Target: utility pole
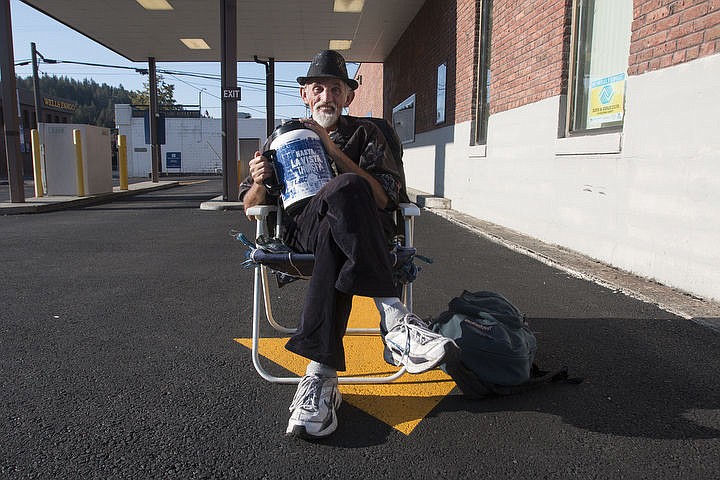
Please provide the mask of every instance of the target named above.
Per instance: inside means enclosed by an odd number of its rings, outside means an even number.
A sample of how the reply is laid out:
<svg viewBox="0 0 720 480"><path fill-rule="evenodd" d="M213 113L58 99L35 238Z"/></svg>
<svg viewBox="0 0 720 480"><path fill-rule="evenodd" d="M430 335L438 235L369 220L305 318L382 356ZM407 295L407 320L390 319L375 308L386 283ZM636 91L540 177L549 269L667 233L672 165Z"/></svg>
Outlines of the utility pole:
<svg viewBox="0 0 720 480"><path fill-rule="evenodd" d="M32 41L31 46L32 67L33 77L33 83L34 97L35 111L36 127L40 134L40 126L43 116L42 114L41 99L38 70L38 63L37 59L38 53L36 48L36 44ZM42 138L41 140L41 146L42 144Z"/></svg>
<svg viewBox="0 0 720 480"><path fill-rule="evenodd" d="M42 105L38 69L38 56L45 60L43 56L37 50L36 45L33 41L31 44L31 50L33 81L34 101L35 111L35 127L37 131L37 137L39 145L39 165L41 170L45 168L45 146L43 141L44 137L44 133L41 128L40 125L43 120L43 110ZM40 170L38 173L38 178L43 178Z"/></svg>
<svg viewBox="0 0 720 480"><path fill-rule="evenodd" d="M13 48L10 4L9 0L0 0L0 45L4 45L0 50L0 78L2 79L0 92L3 103L3 118L10 199L11 203L25 203L25 198L22 159L20 149L20 142L18 120L18 107L16 78L14 66L14 55Z"/></svg>

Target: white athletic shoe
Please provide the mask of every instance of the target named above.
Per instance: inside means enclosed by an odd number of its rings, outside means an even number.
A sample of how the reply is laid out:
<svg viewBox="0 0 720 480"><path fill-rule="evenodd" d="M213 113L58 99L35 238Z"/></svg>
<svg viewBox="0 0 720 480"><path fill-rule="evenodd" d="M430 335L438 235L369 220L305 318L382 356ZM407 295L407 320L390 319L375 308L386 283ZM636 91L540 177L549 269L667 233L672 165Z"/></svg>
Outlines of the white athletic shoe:
<svg viewBox="0 0 720 480"><path fill-rule="evenodd" d="M434 368L443 363L447 356L459 356L459 349L453 340L431 331L425 322L414 314L409 313L385 335L384 339L387 349L392 356L393 364L405 366L408 373L421 373Z"/></svg>
<svg viewBox="0 0 720 480"><path fill-rule="evenodd" d="M336 411L342 402L342 397L339 390L337 377L322 377L315 375L305 375L301 380L290 407L291 414L286 432L286 435L298 437L311 440L326 437L333 433L336 429L338 424Z"/></svg>

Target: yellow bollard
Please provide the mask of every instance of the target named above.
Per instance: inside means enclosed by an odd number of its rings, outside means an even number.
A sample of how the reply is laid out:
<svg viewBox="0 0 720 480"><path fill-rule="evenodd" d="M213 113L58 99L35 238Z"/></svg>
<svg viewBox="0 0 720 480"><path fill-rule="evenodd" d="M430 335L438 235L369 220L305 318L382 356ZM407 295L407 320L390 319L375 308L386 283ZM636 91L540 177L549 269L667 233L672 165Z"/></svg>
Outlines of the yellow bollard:
<svg viewBox="0 0 720 480"><path fill-rule="evenodd" d="M31 129L31 140L32 148L33 166L34 180L35 196L38 198L43 197L44 191L42 179L41 154L40 150L39 133L37 129Z"/></svg>
<svg viewBox="0 0 720 480"><path fill-rule="evenodd" d="M127 152L126 135L118 135L118 162L119 174L120 190L128 190L128 181L127 158Z"/></svg>
<svg viewBox="0 0 720 480"><path fill-rule="evenodd" d="M77 192L77 196L85 196L83 162L81 133L79 129L73 129L73 141L75 145L76 157L76 170Z"/></svg>

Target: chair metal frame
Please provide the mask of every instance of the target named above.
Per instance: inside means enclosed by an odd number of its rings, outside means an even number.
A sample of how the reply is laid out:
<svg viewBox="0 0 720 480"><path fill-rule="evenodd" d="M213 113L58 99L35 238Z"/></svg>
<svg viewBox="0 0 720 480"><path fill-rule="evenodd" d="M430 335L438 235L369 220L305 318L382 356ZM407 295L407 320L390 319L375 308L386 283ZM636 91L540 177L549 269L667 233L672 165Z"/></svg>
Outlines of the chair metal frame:
<svg viewBox="0 0 720 480"><path fill-rule="evenodd" d="M275 320L271 305L268 266L258 264L254 268L252 337L252 359L255 369L262 378L273 383L286 384L298 384L302 377L286 377L276 376L268 372L261 364L259 351L260 331L261 303L263 304L266 318L270 325L276 330L282 333L293 334L297 329L283 326ZM420 209L413 203L400 203L397 213L402 217L405 233L403 243L403 247L413 247L414 222L416 217L420 215ZM269 231L267 221L270 214L279 210L277 206L262 205L248 208L246 214L255 218L256 222L256 238L268 235ZM404 365L396 372L386 376L375 377L357 376L339 376L338 381L342 384L372 384L389 383L398 379L406 372ZM403 301L408 309L412 311L413 298L412 293L412 283L406 283L403 288ZM347 334L357 335L380 334L379 329L359 328L348 328ZM280 221L278 214L275 236L279 236Z"/></svg>

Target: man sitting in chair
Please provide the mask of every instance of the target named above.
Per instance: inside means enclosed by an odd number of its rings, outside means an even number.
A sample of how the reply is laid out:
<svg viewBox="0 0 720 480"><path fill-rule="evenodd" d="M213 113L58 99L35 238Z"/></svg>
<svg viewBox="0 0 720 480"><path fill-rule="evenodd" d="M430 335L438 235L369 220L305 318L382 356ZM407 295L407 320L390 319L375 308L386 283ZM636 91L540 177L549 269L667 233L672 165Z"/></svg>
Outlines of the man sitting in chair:
<svg viewBox="0 0 720 480"><path fill-rule="evenodd" d="M288 341L286 349L311 360L290 407L291 414L286 434L308 439L323 438L334 432L337 426L336 410L341 402L336 371L346 370L343 343L354 295L373 297L380 313L387 358L397 365L404 365L409 373L420 373L441 365L447 355L456 355L459 349L452 340L432 332L420 318L409 312L397 296L397 288L393 283L385 225L392 224L392 212L397 207L402 178L382 132L370 121L342 115L342 109L352 102L358 83L348 77L344 58L336 51L322 51L315 56L305 77L299 77L300 96L312 113L312 119L302 119L303 123L320 137L336 174L301 210L285 216L284 242L297 251L313 253L315 261L297 332ZM276 203L264 184L273 174L272 164L258 151L249 163L249 176L241 185L240 196L246 210L255 205Z"/></svg>

